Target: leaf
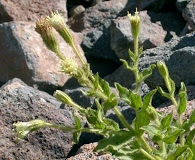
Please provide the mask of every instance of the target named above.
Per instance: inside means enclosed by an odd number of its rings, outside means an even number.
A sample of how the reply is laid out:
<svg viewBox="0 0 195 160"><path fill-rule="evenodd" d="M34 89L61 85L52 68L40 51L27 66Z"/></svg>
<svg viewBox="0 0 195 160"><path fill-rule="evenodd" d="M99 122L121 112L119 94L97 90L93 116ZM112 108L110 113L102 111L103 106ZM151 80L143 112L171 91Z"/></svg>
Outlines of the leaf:
<svg viewBox="0 0 195 160"><path fill-rule="evenodd" d="M179 101L178 110L178 114L180 114L180 115L185 112L187 104L187 95L186 88L184 83L181 83L181 87L179 93Z"/></svg>
<svg viewBox="0 0 195 160"><path fill-rule="evenodd" d="M188 122L185 123L183 127L185 130L185 132L188 132L189 131L191 126L195 123L195 110L193 110Z"/></svg>
<svg viewBox="0 0 195 160"><path fill-rule="evenodd" d="M143 52L143 46L141 46L138 51L139 57Z"/></svg>
<svg viewBox="0 0 195 160"><path fill-rule="evenodd" d="M118 83L115 83L115 86L119 93L120 98L126 102L130 107L131 105L131 100L129 99L131 96L132 92L126 88L122 86Z"/></svg>
<svg viewBox="0 0 195 160"><path fill-rule="evenodd" d="M146 125L148 126L144 126L139 129L141 129L147 132L148 132L149 135L151 139L155 142L156 142L162 139L161 133L160 132L158 128L154 125Z"/></svg>
<svg viewBox="0 0 195 160"><path fill-rule="evenodd" d="M123 65L125 68L130 70L133 71L133 68L130 66L129 65L126 60L120 59L120 60L123 64Z"/></svg>
<svg viewBox="0 0 195 160"><path fill-rule="evenodd" d="M181 156L185 151L186 153L186 151L188 147L189 146L181 146L183 147L179 146L178 147L175 151L175 152L170 153L167 158L167 160L177 160L177 158Z"/></svg>
<svg viewBox="0 0 195 160"><path fill-rule="evenodd" d="M157 87L158 92L164 97L165 97L169 99L170 99L170 95L164 91L161 87Z"/></svg>
<svg viewBox="0 0 195 160"><path fill-rule="evenodd" d="M131 107L135 109L136 110L138 110L142 108L143 106L142 98L140 94L138 93L136 93L132 92L130 97L131 101Z"/></svg>
<svg viewBox="0 0 195 160"><path fill-rule="evenodd" d="M190 132L187 137L185 143L187 145L191 148L193 143L193 140L195 136L195 129L194 129L191 131Z"/></svg>
<svg viewBox="0 0 195 160"><path fill-rule="evenodd" d="M118 149L125 143L129 143L127 142L135 135L133 134L135 133L131 132L125 130L122 130L118 131L113 131L108 138L105 138L99 141L97 147L93 150L96 151L103 151L110 146L111 146Z"/></svg>
<svg viewBox="0 0 195 160"><path fill-rule="evenodd" d="M163 118L162 119L161 121L162 129L166 130L164 129L166 129L170 126L172 119L172 113L169 114Z"/></svg>
<svg viewBox="0 0 195 160"><path fill-rule="evenodd" d="M80 120L75 114L73 111L73 117L75 121L75 126L77 130L77 132L76 130L73 134L73 139L74 143L78 143L79 141L79 140L81 133L80 129L82 128L82 124Z"/></svg>
<svg viewBox="0 0 195 160"><path fill-rule="evenodd" d="M94 76L95 79L94 84L94 90L97 90L99 86L99 76L97 72Z"/></svg>
<svg viewBox="0 0 195 160"><path fill-rule="evenodd" d="M117 99L115 94L113 92L111 95L110 93L109 99L106 100L102 105L103 105L103 109L106 111L115 107L115 105L116 107L118 103L118 99Z"/></svg>
<svg viewBox="0 0 195 160"><path fill-rule="evenodd" d="M152 72L153 70L156 66L157 65L154 64L150 65L148 68L144 69L141 73L141 81L143 81L149 77L151 74L152 76Z"/></svg>
<svg viewBox="0 0 195 160"><path fill-rule="evenodd" d="M143 130L141 129L140 128L149 124L150 122L150 117L147 113L145 109L141 109L138 113L137 111L136 118L134 120L133 125L134 123L135 129L140 135L143 134Z"/></svg>
<svg viewBox="0 0 195 160"><path fill-rule="evenodd" d="M101 78L99 78L99 82L101 87L106 95L109 96L110 94L110 88L109 83L104 80Z"/></svg>
<svg viewBox="0 0 195 160"><path fill-rule="evenodd" d="M183 130L181 129L175 128L171 128L170 132L169 130L167 134L163 139L163 142L167 143L165 144L170 144L175 143L178 138L178 137Z"/></svg>
<svg viewBox="0 0 195 160"><path fill-rule="evenodd" d="M144 96L143 100L143 104L144 108L148 108L146 107L151 106L152 99L157 90L158 89L155 89L151 91Z"/></svg>
<svg viewBox="0 0 195 160"><path fill-rule="evenodd" d="M134 63L135 61L135 55L129 48L128 53L129 53L129 57Z"/></svg>

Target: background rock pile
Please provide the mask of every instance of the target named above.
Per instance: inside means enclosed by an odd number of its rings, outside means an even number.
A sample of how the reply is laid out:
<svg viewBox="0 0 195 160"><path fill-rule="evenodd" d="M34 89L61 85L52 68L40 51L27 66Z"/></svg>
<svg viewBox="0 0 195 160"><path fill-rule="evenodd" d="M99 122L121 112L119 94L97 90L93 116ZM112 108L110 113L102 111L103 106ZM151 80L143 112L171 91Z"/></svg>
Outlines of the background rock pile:
<svg viewBox="0 0 195 160"><path fill-rule="evenodd" d="M56 89L61 89L70 95L76 101L85 107L89 107L93 106L93 99L88 99L81 94L79 86L75 80L70 77L59 72L59 60L57 56L47 49L39 35L35 31L35 22L39 19L44 17L50 15L50 11L54 11L58 10L63 16L72 31L76 45L80 46L80 51L90 64L93 72L98 72L101 77L106 79L112 87L114 82L118 82L129 88L133 87L134 80L132 74L125 70L118 59L128 59L128 48L133 49L133 41L131 33L131 26L126 16L127 12L134 13L136 6L140 12L141 22L140 44L144 49L143 55L140 60L140 69L143 69L152 63L159 61L165 61L170 71L171 76L179 87L181 81L188 85L189 91L189 106L188 115L194 109L195 61L195 0L77 0L44 0L40 1L34 0L1 0L0 3L0 107L0 159L26 159L24 160L36 159L40 160L47 159L65 159L73 155L78 148L83 144L97 141L100 137L83 134L79 145L73 147L72 140L72 135L69 133L65 133L52 129L42 129L30 135L21 141L16 142L16 138L12 130L12 123L19 121L26 121L38 118L54 123L72 125L73 121L70 107L61 103L51 96ZM144 82L142 89L143 94L158 85L164 86L162 79L156 70L153 75ZM99 155L94 153L89 149L83 149L79 155L69 159L90 159L105 158L109 155ZM56 33L61 49L66 57L71 57L76 58L71 48ZM128 118L129 122L133 119L134 113L122 102L118 105L122 111ZM161 106L165 99L159 99L158 94L154 100L155 107ZM106 116L115 118L114 114L109 112ZM162 112L166 112L171 109L167 106Z"/></svg>

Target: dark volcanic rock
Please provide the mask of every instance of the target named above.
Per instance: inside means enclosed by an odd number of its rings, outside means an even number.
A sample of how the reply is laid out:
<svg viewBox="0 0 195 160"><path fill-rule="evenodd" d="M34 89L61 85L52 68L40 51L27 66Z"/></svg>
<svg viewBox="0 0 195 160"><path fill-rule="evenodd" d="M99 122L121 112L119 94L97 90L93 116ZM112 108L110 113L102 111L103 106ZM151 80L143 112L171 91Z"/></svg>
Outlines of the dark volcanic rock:
<svg viewBox="0 0 195 160"><path fill-rule="evenodd" d="M24 122L35 119L39 119L44 120L51 123L62 124L70 126L73 124L72 116L70 110L65 105L64 109L60 109L61 103L51 96L46 93L36 90L28 86L18 79L14 79L10 81L2 87L0 89L0 159L22 159L29 160L36 159L40 160L47 159L58 159L65 158L70 150L72 146L72 137L71 133L65 133L61 131L55 129L45 128L32 133L23 140L16 142L16 136L13 131L13 123L20 121Z"/></svg>

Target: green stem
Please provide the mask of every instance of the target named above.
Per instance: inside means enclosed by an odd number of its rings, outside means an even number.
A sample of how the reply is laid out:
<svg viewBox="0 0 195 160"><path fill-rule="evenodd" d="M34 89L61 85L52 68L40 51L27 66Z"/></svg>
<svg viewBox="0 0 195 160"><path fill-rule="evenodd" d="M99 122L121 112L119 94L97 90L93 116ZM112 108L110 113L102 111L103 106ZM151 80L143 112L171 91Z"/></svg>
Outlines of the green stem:
<svg viewBox="0 0 195 160"><path fill-rule="evenodd" d="M138 140L139 140L146 150L147 152L151 153L152 151L151 147L149 145L143 137L144 136L137 136Z"/></svg>
<svg viewBox="0 0 195 160"><path fill-rule="evenodd" d="M140 149L140 152L145 155L148 159L153 160L163 160L159 157L154 156L156 157L154 157L145 151L146 150Z"/></svg>
<svg viewBox="0 0 195 160"><path fill-rule="evenodd" d="M82 65L85 64L85 63L78 51L74 43L71 44L71 45L74 52L77 56L82 64Z"/></svg>
<svg viewBox="0 0 195 160"><path fill-rule="evenodd" d="M128 131L136 132L134 130L129 124L122 113L119 111L117 107L114 107L113 109L115 113L120 120L124 126L125 127L128 129L130 130Z"/></svg>

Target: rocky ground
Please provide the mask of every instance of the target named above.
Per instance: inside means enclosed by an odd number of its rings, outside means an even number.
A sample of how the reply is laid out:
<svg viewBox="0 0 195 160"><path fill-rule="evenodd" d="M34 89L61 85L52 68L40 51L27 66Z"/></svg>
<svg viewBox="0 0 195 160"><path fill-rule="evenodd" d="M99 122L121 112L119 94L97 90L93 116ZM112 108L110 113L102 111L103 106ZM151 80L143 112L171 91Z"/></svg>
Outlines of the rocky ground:
<svg viewBox="0 0 195 160"><path fill-rule="evenodd" d="M126 15L127 11L134 13L136 6L140 12L141 22L141 32L139 41L144 50L143 55L140 60L140 69L143 69L152 63L160 61L165 61L169 69L171 76L176 83L177 88L182 81L187 85L189 98L187 110L185 116L189 116L195 107L195 59L195 0L189 0L119 0L44 0L40 1L34 0L1 0L0 3L0 99L0 159L12 160L16 159L35 160L33 159L41 160L45 159L60 160L66 159L70 160L79 159L98 160L115 159L108 155L101 155L92 151L100 137L83 134L78 145L73 145L73 139L71 133L65 133L52 129L45 128L31 134L22 141L17 142L16 137L12 130L14 122L31 120L37 118L51 122L60 124L73 125L72 113L70 107L62 104L51 95L56 89L60 89L67 93L77 102L85 107L89 107L93 106L93 99L88 99L81 94L80 87L76 81L70 77L59 72L59 60L56 55L47 49L42 41L41 37L35 31L35 22L39 19L49 15L50 11L54 11L58 10L63 16L72 32L76 44L85 60L89 62L94 73L98 72L100 76L108 81L113 88L113 82L117 82L129 88L133 87L134 80L132 74L126 71L121 64L119 58L128 59L128 49L133 47L133 41L129 21ZM155 69L153 76L145 81L142 90L142 94L157 86L164 86L163 80ZM171 112L173 107L163 99L156 95L153 102L155 107L160 107L159 110L165 113ZM66 57L72 57L77 60L71 48L56 33L61 49ZM128 119L130 123L134 117L134 113L122 102L118 105L120 109ZM112 113L108 113L108 117L116 118ZM77 155L74 154L78 150Z"/></svg>

